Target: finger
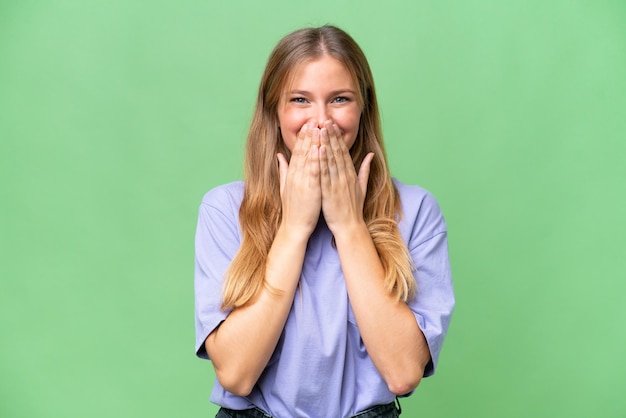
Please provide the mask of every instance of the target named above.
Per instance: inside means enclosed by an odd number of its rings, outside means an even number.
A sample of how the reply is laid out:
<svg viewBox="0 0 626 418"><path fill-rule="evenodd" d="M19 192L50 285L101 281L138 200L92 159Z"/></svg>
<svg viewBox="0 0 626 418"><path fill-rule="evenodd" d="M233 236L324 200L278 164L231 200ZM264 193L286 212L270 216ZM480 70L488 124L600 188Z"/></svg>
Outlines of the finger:
<svg viewBox="0 0 626 418"><path fill-rule="evenodd" d="M320 156L319 160L320 172L320 183L323 191L325 190L329 190L331 186L331 180L329 167L328 156L328 146L323 143L320 147L319 152Z"/></svg>
<svg viewBox="0 0 626 418"><path fill-rule="evenodd" d="M305 129L302 143L302 147L304 151L305 151L307 155L311 151L311 147L314 143L317 144L319 140L319 130L313 122L308 122L303 129Z"/></svg>
<svg viewBox="0 0 626 418"><path fill-rule="evenodd" d="M318 157L317 149L319 148L320 140L320 129L313 127L311 130L311 134L310 145L314 146L316 147L315 158L319 158Z"/></svg>
<svg viewBox="0 0 626 418"><path fill-rule="evenodd" d="M319 187L320 183L320 167L319 148L317 144L312 144L310 152L310 157L307 162L309 175L308 177L309 181L309 186L313 188Z"/></svg>
<svg viewBox="0 0 626 418"><path fill-rule="evenodd" d="M315 126L314 121L310 120L303 125L297 135L297 139L304 139L305 136L307 132Z"/></svg>
<svg viewBox="0 0 626 418"><path fill-rule="evenodd" d="M323 153L321 159L325 160L325 167L328 183L329 185L333 183L338 177L339 173L339 169L337 165L337 159L332 147L332 142L329 133L328 129L325 127L320 130L321 142L321 150L323 147Z"/></svg>
<svg viewBox="0 0 626 418"><path fill-rule="evenodd" d="M330 148L330 141L328 133L328 129L325 126L320 129L320 146L323 145L327 147L328 148Z"/></svg>
<svg viewBox="0 0 626 418"><path fill-rule="evenodd" d="M289 165L285 157L282 153L278 153L277 156L279 173L280 187L281 194L284 189L284 185L286 181L287 175L287 173Z"/></svg>
<svg viewBox="0 0 626 418"><path fill-rule="evenodd" d="M304 144L308 145L308 150L306 163L308 168L309 174L316 176L316 181L320 181L317 178L319 175L319 142L320 130L314 127L310 127L308 138Z"/></svg>
<svg viewBox="0 0 626 418"><path fill-rule="evenodd" d="M311 164L311 167L319 168L319 142L320 130L313 127L310 131L310 136L308 144L309 148L307 149L309 150L307 159L307 163Z"/></svg>
<svg viewBox="0 0 626 418"><path fill-rule="evenodd" d="M328 133L329 142L332 150L336 155L341 151L340 144L340 135L337 130L335 125L333 125L331 121L325 121L324 126Z"/></svg>
<svg viewBox="0 0 626 418"><path fill-rule="evenodd" d="M332 123L331 121L327 121L325 125L329 135L329 140L334 156L336 160L336 164L339 170L344 169L349 167L353 167L353 165L351 157L343 139L341 129L337 125Z"/></svg>
<svg viewBox="0 0 626 418"><path fill-rule="evenodd" d="M298 134L297 139L294 145L292 152L292 158L291 162L293 163L294 167L303 167L306 162L306 157L310 149L311 136L311 125L307 122L301 129Z"/></svg>
<svg viewBox="0 0 626 418"><path fill-rule="evenodd" d="M331 124L329 128L330 131L334 133L334 135L337 140L337 144L339 149L343 151L349 151L343 139L343 133L342 131L337 124Z"/></svg>
<svg viewBox="0 0 626 418"><path fill-rule="evenodd" d="M374 157L374 153L370 152L366 156L363 160L359 169L358 178L358 182L363 196L366 195L369 176L370 173L371 163Z"/></svg>

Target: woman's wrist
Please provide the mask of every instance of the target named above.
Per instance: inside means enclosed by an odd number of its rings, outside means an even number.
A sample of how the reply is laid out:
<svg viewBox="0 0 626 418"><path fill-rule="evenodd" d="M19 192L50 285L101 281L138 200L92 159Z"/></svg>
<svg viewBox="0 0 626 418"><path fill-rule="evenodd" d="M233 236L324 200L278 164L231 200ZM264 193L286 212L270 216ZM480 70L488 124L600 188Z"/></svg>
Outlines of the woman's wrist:
<svg viewBox="0 0 626 418"><path fill-rule="evenodd" d="M338 227L331 230L336 241L337 245L344 242L348 243L357 241L365 239L371 239L371 234L370 236L369 230L365 222L362 219L361 221L348 224L343 224Z"/></svg>
<svg viewBox="0 0 626 418"><path fill-rule="evenodd" d="M302 245L306 246L307 243L312 233L314 228L291 225L289 225L283 222L278 227L274 241L278 240L286 242L294 246Z"/></svg>

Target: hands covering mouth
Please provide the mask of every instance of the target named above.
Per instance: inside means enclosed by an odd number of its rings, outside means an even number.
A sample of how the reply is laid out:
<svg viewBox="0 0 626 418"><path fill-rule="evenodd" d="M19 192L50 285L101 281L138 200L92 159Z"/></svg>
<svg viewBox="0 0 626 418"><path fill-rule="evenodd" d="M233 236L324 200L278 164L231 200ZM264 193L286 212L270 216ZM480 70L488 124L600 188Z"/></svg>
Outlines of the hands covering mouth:
<svg viewBox="0 0 626 418"><path fill-rule="evenodd" d="M277 154L279 165L280 189L283 213L282 222L286 225L305 231L310 235L315 228L321 210L331 231L335 234L342 228L347 228L363 221L363 205L366 194L371 162L375 155L370 152L363 160L357 174L348 148L343 138L341 129L329 120L319 129L313 121L308 122L299 130L289 163L282 153Z"/></svg>

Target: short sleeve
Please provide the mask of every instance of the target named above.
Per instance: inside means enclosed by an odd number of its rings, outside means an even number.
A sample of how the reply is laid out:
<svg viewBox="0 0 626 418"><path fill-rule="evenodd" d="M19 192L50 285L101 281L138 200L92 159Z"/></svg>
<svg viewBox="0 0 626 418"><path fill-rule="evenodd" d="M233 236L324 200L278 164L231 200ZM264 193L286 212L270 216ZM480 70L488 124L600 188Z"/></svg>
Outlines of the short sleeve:
<svg viewBox="0 0 626 418"><path fill-rule="evenodd" d="M407 205L407 224L411 225L408 243L408 248L416 268L414 274L418 287L416 296L408 303L414 314L419 326L426 338L431 354L431 361L427 366L424 374L425 378L433 374L437 365L443 342L448 329L455 302L448 251L447 231L445 221L437 201L430 193L416 187L418 193L411 193L412 203ZM402 196L406 199L411 197Z"/></svg>
<svg viewBox="0 0 626 418"><path fill-rule="evenodd" d="M240 234L238 224L238 211L241 200L238 193L233 194L231 189L235 188L235 192L240 192L236 182L212 190L205 195L200 206L195 239L195 259L194 276L196 355L201 358L208 358L204 344L207 337L226 317L229 313L221 310L222 296L222 287L225 274L240 245Z"/></svg>

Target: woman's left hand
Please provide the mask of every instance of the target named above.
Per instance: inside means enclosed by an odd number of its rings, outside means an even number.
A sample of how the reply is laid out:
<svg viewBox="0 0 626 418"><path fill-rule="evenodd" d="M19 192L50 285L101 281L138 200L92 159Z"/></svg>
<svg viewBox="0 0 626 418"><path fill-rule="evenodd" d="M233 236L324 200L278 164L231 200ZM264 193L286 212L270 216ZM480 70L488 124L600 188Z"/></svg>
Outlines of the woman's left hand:
<svg viewBox="0 0 626 418"><path fill-rule="evenodd" d="M343 228L351 228L363 222L363 209L371 164L374 154L370 153L364 158L357 174L348 148L337 125L326 122L320 133L320 167L322 202L322 210L326 223L333 234L337 234Z"/></svg>

